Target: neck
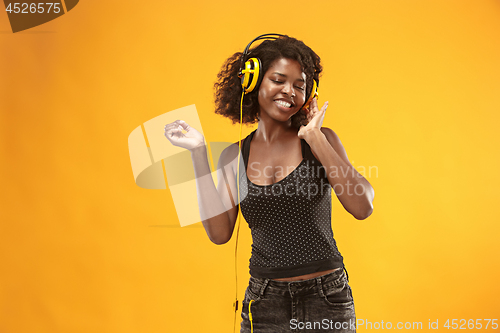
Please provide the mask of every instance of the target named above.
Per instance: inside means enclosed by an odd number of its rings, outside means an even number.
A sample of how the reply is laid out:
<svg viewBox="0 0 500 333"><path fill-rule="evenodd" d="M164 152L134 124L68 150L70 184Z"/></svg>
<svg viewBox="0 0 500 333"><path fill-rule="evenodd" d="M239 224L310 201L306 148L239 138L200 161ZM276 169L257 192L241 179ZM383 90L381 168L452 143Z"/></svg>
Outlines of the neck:
<svg viewBox="0 0 500 333"><path fill-rule="evenodd" d="M263 141L267 143L272 143L291 135L297 135L297 129L291 125L291 119L285 122L280 122L270 118L265 117L259 117L258 126L257 130L254 137L255 138L260 141Z"/></svg>

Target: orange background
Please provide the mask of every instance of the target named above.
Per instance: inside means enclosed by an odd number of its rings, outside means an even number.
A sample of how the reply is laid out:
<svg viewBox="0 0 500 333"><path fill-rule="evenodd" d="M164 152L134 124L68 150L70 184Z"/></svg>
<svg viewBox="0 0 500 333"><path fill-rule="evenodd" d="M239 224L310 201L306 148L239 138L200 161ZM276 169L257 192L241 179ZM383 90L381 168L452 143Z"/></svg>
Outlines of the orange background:
<svg viewBox="0 0 500 333"><path fill-rule="evenodd" d="M239 128L213 112L213 83L224 60L259 34L272 32L285 33L303 40L323 58L324 72L320 85L320 102L330 101L324 125L333 128L340 137L354 166L377 166L369 179L375 189L374 214L364 222L353 219L335 198L332 219L335 236L349 272L358 318L374 322L422 321L426 329L429 320L463 319L500 318L498 193L500 161L498 152L500 109L500 3L496 0L322 0L310 5L303 1L267 2L203 1L145 2L109 1L81 1L71 12L41 26L13 35L5 12L0 13L0 171L2 175L0 241L0 332L232 332L234 289L234 239L222 247L211 244L200 224L180 229L169 190L143 190L134 184L126 138L135 127L158 115L191 104L196 104L207 141L237 141ZM238 281L240 299L248 281L249 231L242 223ZM244 127L244 137L255 128Z"/></svg>

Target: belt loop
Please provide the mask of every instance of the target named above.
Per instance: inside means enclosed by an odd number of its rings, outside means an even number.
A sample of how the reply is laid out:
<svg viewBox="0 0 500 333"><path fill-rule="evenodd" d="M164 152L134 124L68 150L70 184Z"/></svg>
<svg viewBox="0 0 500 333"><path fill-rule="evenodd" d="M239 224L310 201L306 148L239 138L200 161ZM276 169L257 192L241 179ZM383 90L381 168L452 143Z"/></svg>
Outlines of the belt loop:
<svg viewBox="0 0 500 333"><path fill-rule="evenodd" d="M349 276L347 271L344 265L343 270L344 270L346 274L347 280L349 283Z"/></svg>
<svg viewBox="0 0 500 333"><path fill-rule="evenodd" d="M267 286L270 280L271 279L267 278L264 280L264 284L263 282L260 292L260 296L264 296L264 293Z"/></svg>
<svg viewBox="0 0 500 333"><path fill-rule="evenodd" d="M316 280L317 285L319 294L322 297L324 297L324 293L322 285L321 277L317 277Z"/></svg>

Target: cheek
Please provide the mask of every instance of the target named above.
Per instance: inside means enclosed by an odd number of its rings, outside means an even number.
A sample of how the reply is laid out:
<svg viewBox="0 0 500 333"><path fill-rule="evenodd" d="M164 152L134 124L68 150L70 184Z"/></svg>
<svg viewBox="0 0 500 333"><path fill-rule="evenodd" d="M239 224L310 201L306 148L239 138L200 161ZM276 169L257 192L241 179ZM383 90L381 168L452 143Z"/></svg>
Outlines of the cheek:
<svg viewBox="0 0 500 333"><path fill-rule="evenodd" d="M259 90L258 95L258 100L259 104L261 104L264 98L262 90Z"/></svg>
<svg viewBox="0 0 500 333"><path fill-rule="evenodd" d="M268 91L265 89L260 89L258 93L258 101L261 106L264 103L266 103L266 101L269 95Z"/></svg>
<svg viewBox="0 0 500 333"><path fill-rule="evenodd" d="M303 96L299 99L298 98L296 102L298 106L302 107L305 103L306 102L305 95L301 95Z"/></svg>

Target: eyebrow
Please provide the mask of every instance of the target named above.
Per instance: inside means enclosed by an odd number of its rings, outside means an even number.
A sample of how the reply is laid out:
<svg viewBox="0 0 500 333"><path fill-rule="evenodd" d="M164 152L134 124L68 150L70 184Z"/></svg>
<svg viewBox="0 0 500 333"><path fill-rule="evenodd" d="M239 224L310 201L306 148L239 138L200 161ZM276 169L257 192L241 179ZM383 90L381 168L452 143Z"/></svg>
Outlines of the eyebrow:
<svg viewBox="0 0 500 333"><path fill-rule="evenodd" d="M284 74L279 72L275 72L271 74L276 74L278 75L286 78L287 76ZM295 81L299 81L305 83L305 80L301 78L300 78Z"/></svg>

